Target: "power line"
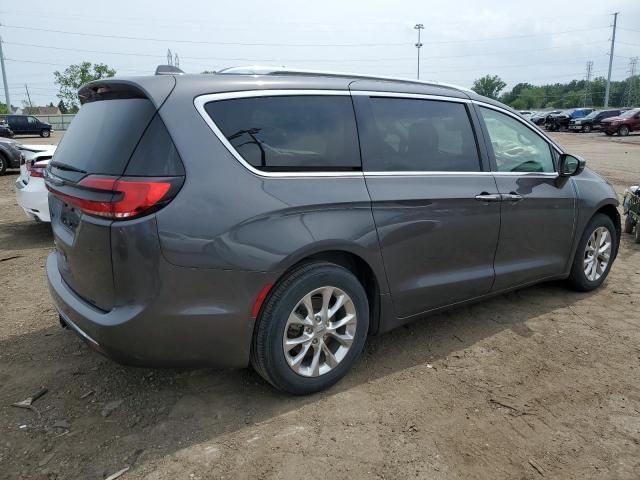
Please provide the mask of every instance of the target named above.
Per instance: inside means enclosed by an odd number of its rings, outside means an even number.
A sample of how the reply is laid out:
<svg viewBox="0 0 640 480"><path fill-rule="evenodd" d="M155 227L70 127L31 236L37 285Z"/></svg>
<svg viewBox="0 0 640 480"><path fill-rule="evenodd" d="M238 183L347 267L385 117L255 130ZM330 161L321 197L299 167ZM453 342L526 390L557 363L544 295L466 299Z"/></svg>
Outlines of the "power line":
<svg viewBox="0 0 640 480"><path fill-rule="evenodd" d="M219 42L199 40L171 39L165 39L150 37L140 37L102 34L96 33L76 32L35 27L2 24L3 28L9 28L71 35L86 36L102 38L115 38L120 39L195 44L231 46L281 46L304 47L370 47L393 46L405 46L408 42L390 43L319 43L315 44L309 43L274 43L252 42ZM543 33L531 34L482 38L478 38L471 40L430 42L430 45L459 44L518 38L527 38L539 36L550 36L549 32ZM553 36L586 31L592 32L598 29L609 28L607 27L591 27L557 32L553 32Z"/></svg>

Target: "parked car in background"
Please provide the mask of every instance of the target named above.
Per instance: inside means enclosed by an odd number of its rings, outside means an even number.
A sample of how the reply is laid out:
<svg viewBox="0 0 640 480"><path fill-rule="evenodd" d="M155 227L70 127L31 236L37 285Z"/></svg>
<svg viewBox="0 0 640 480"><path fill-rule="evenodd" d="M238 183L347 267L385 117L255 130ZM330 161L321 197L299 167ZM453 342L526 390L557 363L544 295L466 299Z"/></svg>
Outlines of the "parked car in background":
<svg viewBox="0 0 640 480"><path fill-rule="evenodd" d="M532 116L530 120L531 121L535 124L539 126L543 125L548 116L560 113L562 111L560 110L554 110L552 111L547 111L539 112Z"/></svg>
<svg viewBox="0 0 640 480"><path fill-rule="evenodd" d="M545 120L544 126L546 130L557 131L568 128L569 123L570 121L582 118L595 110L592 108L576 108L574 109L565 110L557 114L549 115Z"/></svg>
<svg viewBox="0 0 640 480"><path fill-rule="evenodd" d="M9 126L4 120L0 120L0 137L11 138L15 135Z"/></svg>
<svg viewBox="0 0 640 480"><path fill-rule="evenodd" d="M612 186L507 106L466 89L442 84L344 74L261 69L233 70L228 73L103 79L84 85L78 93L83 105L45 171L56 250L49 255L46 268L50 290L62 323L80 335L93 348L124 363L140 365L245 367L249 364L275 387L298 395L325 389L345 375L360 355L368 335L383 332L433 312L544 281L565 278L575 290L590 291L602 285L617 254L621 228L617 196Z"/></svg>
<svg viewBox="0 0 640 480"><path fill-rule="evenodd" d="M582 118L572 119L569 121L568 130L588 133L593 130L597 130L601 128L601 123L604 119L620 115L624 111L619 109L612 109L608 110L595 110Z"/></svg>
<svg viewBox="0 0 640 480"><path fill-rule="evenodd" d="M532 116L533 116L537 113L533 111L519 111L519 112L525 119L530 120Z"/></svg>
<svg viewBox="0 0 640 480"><path fill-rule="evenodd" d="M621 136L627 136L631 131L640 131L640 108L636 108L622 113L618 116L612 117L605 119L601 122L602 128L606 135L612 136L616 133Z"/></svg>
<svg viewBox="0 0 640 480"><path fill-rule="evenodd" d="M48 123L43 122L34 116L26 115L8 115L4 118L15 135L39 135L42 137L49 137L52 130L52 125Z"/></svg>
<svg viewBox="0 0 640 480"><path fill-rule="evenodd" d="M0 175L4 175L8 168L19 168L22 154L19 148L19 144L15 140L6 138L0 138Z"/></svg>
<svg viewBox="0 0 640 480"><path fill-rule="evenodd" d="M17 204L26 212L27 216L37 221L50 222L50 217L48 203L48 192L43 178L44 172L56 149L56 146L30 145L22 145L21 149L23 153L23 160L20 166L20 175L15 184Z"/></svg>

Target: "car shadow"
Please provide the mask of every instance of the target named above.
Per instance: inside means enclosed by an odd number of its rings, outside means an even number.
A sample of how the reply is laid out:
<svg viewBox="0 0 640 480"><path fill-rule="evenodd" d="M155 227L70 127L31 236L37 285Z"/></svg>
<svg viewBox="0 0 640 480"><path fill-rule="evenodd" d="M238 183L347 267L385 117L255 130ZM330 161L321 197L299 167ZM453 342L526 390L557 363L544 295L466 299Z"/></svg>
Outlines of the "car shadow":
<svg viewBox="0 0 640 480"><path fill-rule="evenodd" d="M0 252L5 251L28 250L28 249L53 248L53 234L49 223L32 221L22 221L2 224L0 230Z"/></svg>
<svg viewBox="0 0 640 480"><path fill-rule="evenodd" d="M525 338L533 334L527 322L557 309L565 307L585 298L585 294L570 292L557 282L532 287L426 318L379 336L369 338L365 350L351 372L337 385L325 392L305 397L294 397L275 390L250 369L218 371L209 369L189 370L138 369L120 366L91 350L72 333L57 327L57 317L52 307L43 307L42 313L52 325L44 330L12 336L0 342L0 363L12 366L0 372L0 405L6 405L19 400L42 385L48 388L50 393L37 402L43 414L39 419L29 411L11 410L11 425L28 422L30 430L41 433L31 435L30 446L36 451L51 442L51 423L64 417L72 433L56 446L56 458L64 459L65 465L81 465L81 478L95 477L122 467L112 459L127 459L135 452L143 451L145 463L155 461L183 449L205 442L213 442L225 435L269 420L373 382L384 377L410 371L418 366L433 365L439 368L465 368L464 363L456 365L469 349L482 348L478 345L486 339L507 330ZM103 408L114 400L120 406L106 419ZM21 459L20 464L36 471L38 459ZM0 424L9 442L20 433ZM416 373L415 382L430 382L422 373ZM135 463L140 453L128 463Z"/></svg>

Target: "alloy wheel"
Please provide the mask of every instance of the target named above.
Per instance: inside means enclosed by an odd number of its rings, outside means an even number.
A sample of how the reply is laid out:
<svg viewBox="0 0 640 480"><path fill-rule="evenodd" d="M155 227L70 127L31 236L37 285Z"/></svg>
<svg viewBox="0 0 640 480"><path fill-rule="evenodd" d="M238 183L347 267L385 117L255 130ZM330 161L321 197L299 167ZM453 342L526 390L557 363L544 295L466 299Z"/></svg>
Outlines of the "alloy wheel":
<svg viewBox="0 0 640 480"><path fill-rule="evenodd" d="M587 243L584 254L584 272L587 279L592 282L599 280L606 270L610 261L612 249L612 236L608 229L604 226L600 226L594 230Z"/></svg>
<svg viewBox="0 0 640 480"><path fill-rule="evenodd" d="M314 290L305 295L296 305L290 314L284 329L283 342L283 350L285 358L290 368L297 374L307 377L317 377L332 371L346 356L354 341L358 321L354 303L347 293L335 287L326 286Z"/></svg>

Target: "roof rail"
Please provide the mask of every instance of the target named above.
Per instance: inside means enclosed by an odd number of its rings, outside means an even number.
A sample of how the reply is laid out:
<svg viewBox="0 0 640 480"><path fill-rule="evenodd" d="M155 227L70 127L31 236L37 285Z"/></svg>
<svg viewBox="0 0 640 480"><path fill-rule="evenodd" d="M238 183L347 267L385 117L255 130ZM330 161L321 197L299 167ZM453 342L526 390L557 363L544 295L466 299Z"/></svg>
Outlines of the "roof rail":
<svg viewBox="0 0 640 480"><path fill-rule="evenodd" d="M383 76L355 73L330 71L326 71L307 69L300 69L281 67L263 66L255 65L253 66L242 66L226 68L217 72L217 74L233 74L256 75L283 75L287 74L347 77L360 79L383 80L437 86L459 90L470 93L474 93L472 89L452 84L435 81L424 81L420 80L389 76Z"/></svg>
<svg viewBox="0 0 640 480"><path fill-rule="evenodd" d="M179 68L175 66L171 65L158 65L155 71L155 75L168 75L183 74L186 73Z"/></svg>

